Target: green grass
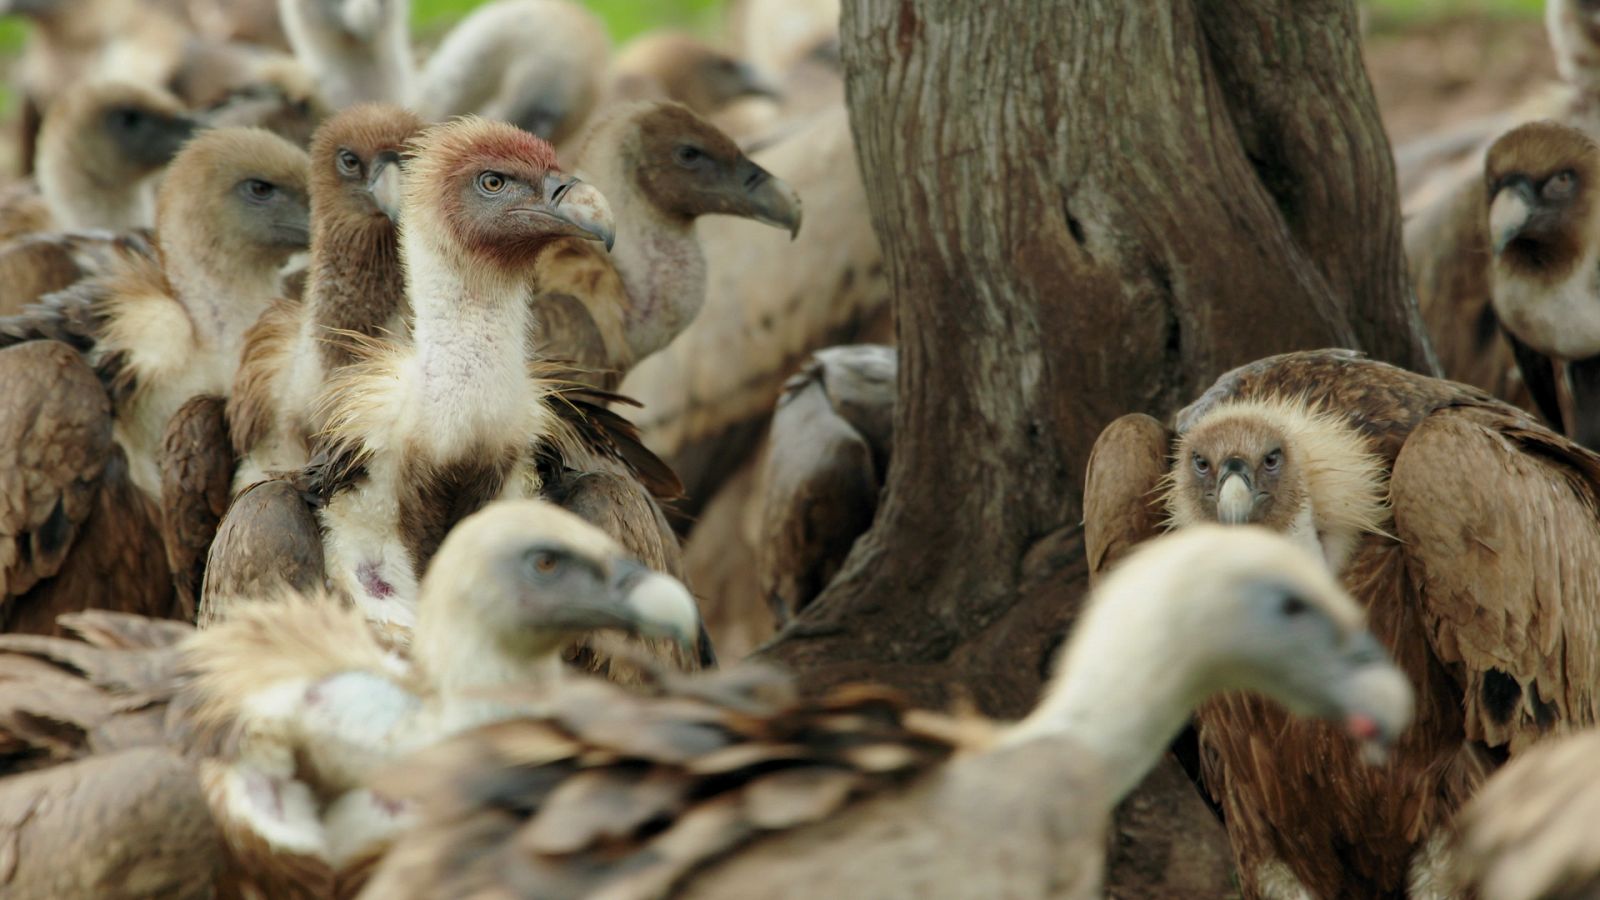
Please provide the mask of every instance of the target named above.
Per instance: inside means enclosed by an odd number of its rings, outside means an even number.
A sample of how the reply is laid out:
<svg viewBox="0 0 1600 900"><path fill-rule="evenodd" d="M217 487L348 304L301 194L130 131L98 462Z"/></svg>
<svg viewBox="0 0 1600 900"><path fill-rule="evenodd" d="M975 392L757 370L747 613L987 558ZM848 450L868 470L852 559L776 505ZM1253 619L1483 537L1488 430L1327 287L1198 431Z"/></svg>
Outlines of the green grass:
<svg viewBox="0 0 1600 900"><path fill-rule="evenodd" d="M714 35L723 0L589 0L586 4L605 20L613 40L619 44L638 34L657 28L679 28ZM482 0L413 0L412 20L422 33L434 32L478 6Z"/></svg>
<svg viewBox="0 0 1600 900"><path fill-rule="evenodd" d="M1543 15L1544 0L1368 0L1366 5L1372 18L1387 25L1408 25L1453 15L1470 14L1514 18L1537 18Z"/></svg>

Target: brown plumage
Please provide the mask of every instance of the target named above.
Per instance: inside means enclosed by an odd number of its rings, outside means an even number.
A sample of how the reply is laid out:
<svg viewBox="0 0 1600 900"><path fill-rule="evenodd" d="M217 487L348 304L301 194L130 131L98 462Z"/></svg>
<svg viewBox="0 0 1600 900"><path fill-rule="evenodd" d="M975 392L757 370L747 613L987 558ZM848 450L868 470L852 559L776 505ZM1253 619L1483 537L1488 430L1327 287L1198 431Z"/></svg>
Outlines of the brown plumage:
<svg viewBox="0 0 1600 900"><path fill-rule="evenodd" d="M1580 900L1600 892L1600 844L1592 827L1600 814L1600 780L1596 780L1595 763L1600 759L1600 732L1592 730L1544 741L1519 756L1491 778L1458 816L1452 854L1454 885L1464 895L1489 900Z"/></svg>
<svg viewBox="0 0 1600 900"><path fill-rule="evenodd" d="M1501 137L1490 149L1485 166L1490 285L1494 311L1505 329L1525 381L1545 418L1590 448L1600 448L1600 341L1600 314L1593 311L1600 294L1600 204L1591 186L1600 178L1600 145L1581 131L1552 121L1527 124ZM1563 410L1559 395L1564 381L1571 391L1571 411Z"/></svg>
<svg viewBox="0 0 1600 900"><path fill-rule="evenodd" d="M151 233L143 229L120 234L103 231L48 231L26 235L0 246L0 317L20 315L31 305L43 301L49 294L67 290L80 281L108 274L117 268L119 259L130 253L151 255ZM49 228L50 222L41 221L41 227Z"/></svg>
<svg viewBox="0 0 1600 900"><path fill-rule="evenodd" d="M208 551L230 500L235 461L230 445L224 397L203 394L186 402L171 418L163 436L161 455L161 537L176 593L177 615L185 621L194 621L198 608Z"/></svg>
<svg viewBox="0 0 1600 900"><path fill-rule="evenodd" d="M209 127L262 127L299 146L308 146L314 132L331 113L319 92L317 83L295 57L237 45L204 43L192 45L179 81L174 87Z"/></svg>
<svg viewBox="0 0 1600 900"><path fill-rule="evenodd" d="M708 117L730 103L744 97L777 95L776 85L754 67L688 33L679 31L657 31L636 38L620 48L611 65L609 95L610 101L667 100L681 103L696 114Z"/></svg>
<svg viewBox="0 0 1600 900"><path fill-rule="evenodd" d="M1091 601L1036 712L1014 726L913 711L892 691L861 685L839 688L817 700L796 699L786 679L761 670L737 670L709 679L664 679L657 696L638 697L598 683L577 684L548 698L538 714L466 734L396 771L385 786L419 795L418 822L391 852L363 896L396 898L446 896L563 897L1087 897L1098 896L1107 814L1158 758L1197 697L1231 688L1260 689L1307 714L1358 719L1391 738L1409 718L1409 689L1362 628L1360 614L1315 558L1262 530L1206 529L1160 542L1135 556ZM1319 634L1308 641L1286 623L1302 612L1317 619Z"/></svg>
<svg viewBox="0 0 1600 900"><path fill-rule="evenodd" d="M1456 810L1497 763L1554 729L1590 725L1596 718L1594 634L1600 573L1600 460L1516 410L1466 386L1413 374L1342 351L1316 351L1268 358L1228 374L1176 418L1176 434L1149 416L1124 416L1105 431L1094 449L1085 494L1086 549L1096 574L1134 543L1161 530L1152 506L1165 490L1176 525L1199 521L1271 521L1304 544L1316 546L1369 613L1373 629L1418 691L1417 723L1385 767L1364 767L1335 734L1316 726L1292 723L1259 701L1231 695L1207 704L1197 714L1205 787L1222 807L1247 896L1280 896L1299 885L1315 896L1382 896L1439 884L1445 828ZM1309 439L1283 407L1316 424ZM1331 478L1304 479L1305 467L1324 467ZM1379 506L1385 474L1390 504Z"/></svg>
<svg viewBox="0 0 1600 900"><path fill-rule="evenodd" d="M221 619L239 599L277 596L287 589L309 594L325 587L326 571L323 538L314 508L305 500L299 487L289 480L274 479L255 483L241 490L227 509L208 551L198 611L198 623L203 627Z"/></svg>
<svg viewBox="0 0 1600 900"><path fill-rule="evenodd" d="M892 450L897 357L893 349L875 345L857 345L821 350L786 386L773 418L763 463L759 552L762 591L780 627L807 606L837 574L856 539L871 525Z"/></svg>
<svg viewBox="0 0 1600 900"><path fill-rule="evenodd" d="M706 261L696 229L699 217L720 214L752 219L797 233L801 222L801 200L789 186L743 155L727 136L683 106L663 101L623 105L609 112L589 133L576 168L604 192L616 210L617 246L607 254L590 242L567 240L555 246L538 267L539 291L533 302L534 345L539 356L570 361L600 374L604 386L614 386L637 362L666 346L694 320L706 297ZM574 311L574 300L588 315Z"/></svg>
<svg viewBox="0 0 1600 900"><path fill-rule="evenodd" d="M204 539L193 530L219 509L213 479L233 463L224 433L217 427L187 430L188 419L173 419L183 405L199 395L225 396L234 373L241 334L275 292L277 267L305 240L304 155L264 131L216 131L194 141L175 161L161 189L155 258L129 246L109 273L82 283L27 315L0 321L0 341L26 344L4 352L15 361L49 356L48 377L7 379L21 387L1 427L13 429L18 474L30 480L29 511L16 517L5 533L15 547L46 537L63 584L41 584L41 575L3 588L13 628L50 629L57 614L92 605L165 616L173 588L161 542L164 463L176 484L204 492L191 507L176 503L165 529L189 546L172 549L189 582L196 576L191 563ZM92 507L64 505L54 514L55 504L73 491L92 499ZM65 340L83 353L87 364L69 361L71 350L49 339ZM107 430L115 443L107 447L101 436ZM72 379L54 374L77 369Z"/></svg>
<svg viewBox="0 0 1600 900"><path fill-rule="evenodd" d="M310 155L311 246L307 285L303 300L279 299L248 332L228 408L235 450L242 460L235 485L242 489L272 472L300 469L308 462L312 438L323 426L314 416L317 397L329 377L356 358L348 335L367 338L404 333L405 293L395 223L400 157L407 143L421 128L420 119L402 109L368 104L354 107L328 121L314 138Z"/></svg>

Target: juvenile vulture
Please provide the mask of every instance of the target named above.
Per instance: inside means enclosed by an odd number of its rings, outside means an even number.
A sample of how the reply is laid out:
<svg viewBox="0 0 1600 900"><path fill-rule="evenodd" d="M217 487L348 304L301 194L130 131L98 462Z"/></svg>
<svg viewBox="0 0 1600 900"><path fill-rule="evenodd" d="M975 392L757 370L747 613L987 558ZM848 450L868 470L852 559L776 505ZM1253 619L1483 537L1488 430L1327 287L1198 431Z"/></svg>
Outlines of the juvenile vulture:
<svg viewBox="0 0 1600 900"><path fill-rule="evenodd" d="M81 283L29 312L0 322L0 381L10 386L0 413L0 451L9 461L3 468L14 480L0 525L0 619L9 630L50 630L57 614L91 606L166 615L173 580L160 564L165 551L205 544L173 530L215 525L231 474L231 458L220 422L222 405L235 373L244 332L276 293L278 268L307 240L306 163L304 153L264 131L228 130L209 131L189 144L169 167L158 196L154 255L129 247L109 273ZM176 572L191 572L193 560L168 560Z"/></svg>
<svg viewBox="0 0 1600 900"><path fill-rule="evenodd" d="M1600 782L1595 767L1600 758L1600 731L1591 730L1550 739L1524 752L1492 777L1457 817L1452 855L1457 890L1481 900L1579 900L1600 893L1600 846L1593 824L1600 819Z"/></svg>
<svg viewBox="0 0 1600 900"><path fill-rule="evenodd" d="M699 217L719 214L751 219L797 234L801 220L801 200L792 188L746 157L728 137L680 104L664 102L645 102L620 106L591 130L576 168L608 198L615 214L617 245L609 254L587 241L562 240L539 264L539 292L533 302L534 346L541 357L569 360L598 373L611 386L640 360L668 345L697 315L706 296L706 259L696 227Z"/></svg>
<svg viewBox="0 0 1600 900"><path fill-rule="evenodd" d="M0 637L0 751L10 754L12 770L86 758L124 766L108 754L155 746L201 757L200 776L210 813L190 805L162 828L191 829L195 815L216 819L225 837L228 858L222 872L223 895L329 896L334 885L360 876L360 858L380 852L389 831L403 824L403 806L366 789L375 768L456 732L516 713L566 677L558 651L575 636L610 629L693 644L699 631L694 601L680 584L629 559L615 542L570 514L537 500L493 504L462 522L445 541L422 588L418 614L426 624L407 655L398 655L375 634L361 614L323 596L289 597L242 607L227 621L207 630L97 612L68 618L87 641L17 636ZM66 813L93 802L66 789L83 777L80 767L59 765L28 776L65 797ZM50 825L8 818L3 811L14 781L0 781L0 825L40 845L69 836L41 832ZM159 850L146 834L102 831L126 857ZM62 859L23 860L20 883L54 877ZM92 871L107 851L89 848L83 864ZM112 808L124 821L136 811ZM66 733L45 722L71 723Z"/></svg>
<svg viewBox="0 0 1600 900"><path fill-rule="evenodd" d="M315 80L323 100L336 110L358 103L406 103L410 98L414 65L411 57L409 0L278 0L278 11L291 49Z"/></svg>
<svg viewBox="0 0 1600 900"><path fill-rule="evenodd" d="M611 102L648 99L676 101L698 115L708 117L734 101L746 97L777 97L778 89L773 81L754 67L685 32L659 30L636 38L620 48L611 66L608 98Z"/></svg>
<svg viewBox="0 0 1600 900"><path fill-rule="evenodd" d="M540 482L533 450L543 439L557 437L560 420L550 405L551 384L530 372L525 344L529 311L526 296L540 253L563 235L611 242L612 216L600 191L558 171L550 145L508 124L466 117L428 130L413 143L400 203L399 244L413 321L409 342L369 338L354 345L360 358L328 380L318 418L325 424L308 478L320 507L328 581L376 621L412 626L418 578L451 525L493 499L537 496ZM226 548L219 540L210 565L227 569ZM219 570L207 579L235 577Z"/></svg>
<svg viewBox="0 0 1600 900"><path fill-rule="evenodd" d="M1208 522L1265 524L1317 550L1366 609L1374 631L1418 690L1417 721L1385 767L1363 767L1339 736L1315 725L1289 722L1280 712L1247 696L1231 695L1203 704L1196 717L1205 789L1221 804L1246 896L1392 896L1440 889L1446 828L1456 811L1497 764L1551 731L1595 724L1600 632L1600 458L1535 423L1530 416L1465 386L1407 372L1345 351L1315 351L1267 358L1229 373L1177 417L1176 433L1146 415L1128 415L1107 426L1092 452L1085 495L1085 537L1091 572L1100 572L1131 546L1160 532L1163 512L1180 529Z"/></svg>
<svg viewBox="0 0 1600 900"><path fill-rule="evenodd" d="M1544 417L1587 447L1600 449L1600 203L1594 186L1600 178L1600 145L1581 131L1551 121L1527 124L1501 137L1490 149L1484 170L1488 196L1487 228L1492 254L1490 265L1493 310L1503 324L1525 382ZM1565 414L1559 397L1562 381L1571 389L1571 412Z"/></svg>
<svg viewBox="0 0 1600 900"><path fill-rule="evenodd" d="M403 333L407 306L394 218L398 216L400 158L406 143L423 127L418 117L402 109L379 105L358 105L335 116L317 132L310 151L310 203L312 227L308 276L303 300L278 300L248 332L228 411L233 444L241 463L233 485L238 490L261 480L266 472L297 470L307 465L312 437L323 428L313 417L314 407L328 377L356 358L350 346L351 335L368 338Z"/></svg>
<svg viewBox="0 0 1600 900"><path fill-rule="evenodd" d="M445 36L418 76L413 107L430 122L468 113L508 121L558 146L576 135L600 98L610 52L610 38L601 19L574 0L495 0L477 7Z"/></svg>
<svg viewBox="0 0 1600 900"><path fill-rule="evenodd" d="M417 823L386 858L364 897L504 896L509 897L954 897L1073 898L1098 896L1107 814L1159 758L1197 701L1222 690L1258 690L1297 713L1340 722L1365 744L1391 741L1408 723L1412 692L1362 625L1361 612L1314 557L1261 529L1212 529L1166 538L1137 554L1095 592L1033 714L1013 726L907 710L892 690L863 685L841 688L815 702L796 699L781 679L736 670L720 680L669 684L666 698L627 697L604 684L583 683L549 697L540 716L510 720L463 736L403 767L386 783L421 791Z"/></svg>

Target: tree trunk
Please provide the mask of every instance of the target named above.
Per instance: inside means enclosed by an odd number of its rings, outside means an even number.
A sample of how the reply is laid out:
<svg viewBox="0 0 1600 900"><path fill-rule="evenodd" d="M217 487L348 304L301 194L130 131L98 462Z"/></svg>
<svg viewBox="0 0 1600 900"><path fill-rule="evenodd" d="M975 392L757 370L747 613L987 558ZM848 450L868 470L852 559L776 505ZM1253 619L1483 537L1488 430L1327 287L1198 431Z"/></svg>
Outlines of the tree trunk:
<svg viewBox="0 0 1600 900"><path fill-rule="evenodd" d="M864 677L897 683L931 704L963 692L988 713L1012 717L1031 707L1087 578L1080 531L1082 483L1091 446L1104 424L1132 410L1165 417L1228 369L1268 353L1342 345L1412 369L1434 370L1405 274L1391 156L1361 59L1355 8L1349 0L1173 0L1166 2L1008 0L979 4L885 0L845 0L841 28L849 105L867 194L892 285L900 354L896 446L877 518L831 586L765 652L817 686Z"/></svg>

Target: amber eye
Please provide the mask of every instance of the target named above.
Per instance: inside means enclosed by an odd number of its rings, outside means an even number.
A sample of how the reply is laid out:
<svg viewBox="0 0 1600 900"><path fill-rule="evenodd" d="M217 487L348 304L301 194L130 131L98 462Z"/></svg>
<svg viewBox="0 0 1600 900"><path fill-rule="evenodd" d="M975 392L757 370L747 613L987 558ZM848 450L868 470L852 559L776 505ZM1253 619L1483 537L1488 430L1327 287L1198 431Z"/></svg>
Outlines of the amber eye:
<svg viewBox="0 0 1600 900"><path fill-rule="evenodd" d="M349 176L359 175L361 167L361 161L352 151L340 149L336 157L336 164L340 173Z"/></svg>
<svg viewBox="0 0 1600 900"><path fill-rule="evenodd" d="M555 573L561 566L562 558L560 554L547 550L536 550L528 552L527 563L536 575L546 576Z"/></svg>
<svg viewBox="0 0 1600 900"><path fill-rule="evenodd" d="M1281 467L1283 459L1283 455L1281 449L1274 449L1266 454L1263 459L1263 464L1266 471L1273 473L1278 472Z"/></svg>
<svg viewBox="0 0 1600 900"><path fill-rule="evenodd" d="M492 195L500 193L506 187L507 179L498 172L487 171L480 174L477 178L477 186L483 193Z"/></svg>
<svg viewBox="0 0 1600 900"><path fill-rule="evenodd" d="M276 195L277 191L276 186L266 181L258 179L249 179L243 183L242 187L247 197L253 201L260 202L266 202Z"/></svg>
<svg viewBox="0 0 1600 900"><path fill-rule="evenodd" d="M1565 170L1549 178L1542 187L1541 192L1546 199L1560 199L1570 196L1576 188L1577 182L1576 174L1570 170Z"/></svg>
<svg viewBox="0 0 1600 900"><path fill-rule="evenodd" d="M1193 457L1192 462L1195 472L1199 475L1203 477L1208 475L1210 471L1210 464L1202 455L1196 454Z"/></svg>

